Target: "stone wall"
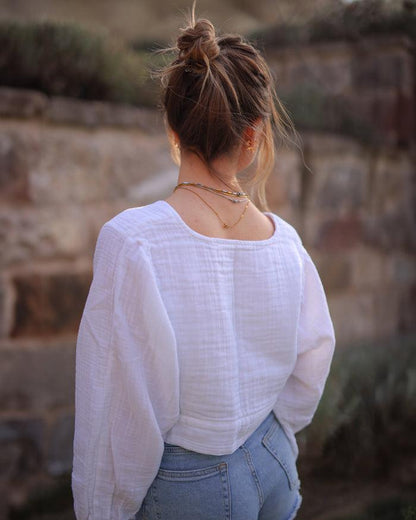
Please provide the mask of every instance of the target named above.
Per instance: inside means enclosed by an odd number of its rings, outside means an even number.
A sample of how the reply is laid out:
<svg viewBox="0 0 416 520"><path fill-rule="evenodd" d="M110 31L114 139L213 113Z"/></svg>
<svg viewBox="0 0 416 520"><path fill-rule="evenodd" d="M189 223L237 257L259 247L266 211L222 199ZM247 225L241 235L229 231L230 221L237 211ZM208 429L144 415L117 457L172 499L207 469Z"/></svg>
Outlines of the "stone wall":
<svg viewBox="0 0 416 520"><path fill-rule="evenodd" d="M324 42L313 45L266 49L267 60L274 69L279 92L294 100L292 107L294 113L303 120L308 127L315 128L326 127L357 135L361 141L374 144L378 146L387 145L407 148L414 144L416 129L415 56L415 42L406 36L397 34L367 37L350 42L342 41ZM303 98L309 105L303 107L303 113L299 113L297 106Z"/></svg>
<svg viewBox="0 0 416 520"><path fill-rule="evenodd" d="M104 222L123 209L155 200L175 183L175 171L171 162L160 118L151 111L64 99L48 99L40 93L0 89L0 266L0 505L0 518L6 518L7 503L18 505L37 493L71 468L74 406L74 360L76 334L91 279L92 257L98 232Z"/></svg>
<svg viewBox="0 0 416 520"><path fill-rule="evenodd" d="M415 194L416 158L416 73L415 42L400 34L368 37L351 42L340 41L266 50L267 61L273 67L279 94L289 94L288 99L302 107L307 114L297 114L306 125L320 128L321 132L311 131L302 133L305 144L305 161L313 173L299 166L295 175L297 187L288 199L303 237L318 265L328 294L339 345L364 340L371 340L408 331L415 328L415 292L416 198ZM321 94L315 104L307 105L303 96L310 89ZM284 200L279 199L274 206L280 209ZM343 129L350 138L340 136Z"/></svg>
<svg viewBox="0 0 416 520"><path fill-rule="evenodd" d="M176 182L176 171L172 163L159 116L151 111L64 99L50 99L37 92L0 89L0 435L0 517L7 518L9 505L18 506L70 471L72 459L75 339L91 278L92 257L98 232L103 223L124 208L146 204L168 195ZM320 271L333 317L339 348L360 341L373 342L383 337L414 331L415 301L415 165L414 118L414 64L406 60L410 84L399 83L410 100L406 131L382 125L378 109L368 112L382 131L377 145L326 132L302 131L305 164L297 150L279 150L276 168L268 187L269 207L297 228ZM344 65L348 49L334 46L333 56L320 46L306 50L285 50L285 57L269 59L280 65L280 81L295 82L300 72L288 79L299 54L309 58L333 78L334 88L342 83L351 98L369 109L347 76ZM372 96L369 84L363 91L369 104L389 97L377 83ZM384 75L384 60L368 66Z"/></svg>

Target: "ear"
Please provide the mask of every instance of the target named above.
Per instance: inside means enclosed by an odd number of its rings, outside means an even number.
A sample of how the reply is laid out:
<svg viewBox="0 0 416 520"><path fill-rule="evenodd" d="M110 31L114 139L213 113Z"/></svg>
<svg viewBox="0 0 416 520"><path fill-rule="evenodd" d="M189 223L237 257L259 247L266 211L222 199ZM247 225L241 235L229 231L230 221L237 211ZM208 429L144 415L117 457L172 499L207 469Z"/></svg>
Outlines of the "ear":
<svg viewBox="0 0 416 520"><path fill-rule="evenodd" d="M255 139L256 133L255 129L252 127L250 126L246 128L244 132L243 137L244 142L249 143L253 143Z"/></svg>
<svg viewBox="0 0 416 520"><path fill-rule="evenodd" d="M181 160L180 145L180 141L178 136L176 132L174 132L167 124L166 126L166 130L168 138L170 145L170 151L173 162L178 166L180 165Z"/></svg>
<svg viewBox="0 0 416 520"><path fill-rule="evenodd" d="M181 144L178 136L176 132L172 130L169 126L166 126L166 131L168 136L169 142L170 142L172 146Z"/></svg>
<svg viewBox="0 0 416 520"><path fill-rule="evenodd" d="M260 132L262 128L263 121L260 117L253 123L255 124L247 126L243 133L243 138L244 142L250 143L254 143L257 139Z"/></svg>

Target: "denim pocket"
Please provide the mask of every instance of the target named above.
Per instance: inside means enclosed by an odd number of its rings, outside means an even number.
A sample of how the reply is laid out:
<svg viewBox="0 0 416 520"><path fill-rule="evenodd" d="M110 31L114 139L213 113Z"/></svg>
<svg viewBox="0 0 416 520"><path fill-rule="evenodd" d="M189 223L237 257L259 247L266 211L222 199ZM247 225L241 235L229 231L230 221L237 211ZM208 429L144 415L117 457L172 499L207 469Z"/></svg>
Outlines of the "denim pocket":
<svg viewBox="0 0 416 520"><path fill-rule="evenodd" d="M193 469L166 469L160 468L152 486L151 494L156 517L161 520L229 520L231 513L228 466L225 461L214 465Z"/></svg>
<svg viewBox="0 0 416 520"><path fill-rule="evenodd" d="M290 489L298 489L300 485L296 464L296 460L288 438L278 421L276 420L269 428L262 439L262 443L266 448L274 457L277 460L284 471L287 477Z"/></svg>
<svg viewBox="0 0 416 520"><path fill-rule="evenodd" d="M199 469L179 470L171 470L160 468L156 477L165 480L180 480L185 482L190 481L199 480L216 476L223 473L227 476L228 470L227 465L224 461L222 463L204 468Z"/></svg>

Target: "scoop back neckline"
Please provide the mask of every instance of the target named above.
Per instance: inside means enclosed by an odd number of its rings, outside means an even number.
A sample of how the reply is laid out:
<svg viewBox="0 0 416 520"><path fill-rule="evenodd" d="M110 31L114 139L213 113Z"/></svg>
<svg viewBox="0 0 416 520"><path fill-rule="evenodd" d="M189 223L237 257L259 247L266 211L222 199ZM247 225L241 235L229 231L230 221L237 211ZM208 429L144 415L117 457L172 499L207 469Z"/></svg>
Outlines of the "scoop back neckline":
<svg viewBox="0 0 416 520"><path fill-rule="evenodd" d="M170 213L174 216L176 220L181 226L184 229L190 234L199 239L208 243L214 243L232 245L242 245L254 247L259 246L266 245L275 241L278 235L278 224L276 216L271 212L263 212L263 214L270 216L274 225L274 233L268 238L259 240L237 239L233 239L218 237L213 237L206 235L200 233L190 227L172 205L168 202L162 199L155 202L161 204L168 209Z"/></svg>

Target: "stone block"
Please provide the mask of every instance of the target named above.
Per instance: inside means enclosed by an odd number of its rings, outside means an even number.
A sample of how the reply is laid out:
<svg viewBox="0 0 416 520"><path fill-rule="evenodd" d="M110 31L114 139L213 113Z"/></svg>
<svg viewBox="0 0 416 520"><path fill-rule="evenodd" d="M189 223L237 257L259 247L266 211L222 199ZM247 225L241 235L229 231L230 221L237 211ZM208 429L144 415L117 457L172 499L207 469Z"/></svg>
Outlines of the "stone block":
<svg viewBox="0 0 416 520"><path fill-rule="evenodd" d="M391 146L409 146L414 139L415 118L414 113L414 100L410 95L404 94L400 88L395 89L376 91L370 89L361 91L359 98L355 101L354 105L360 116L369 125L377 140L378 145L385 143Z"/></svg>
<svg viewBox="0 0 416 520"><path fill-rule="evenodd" d="M55 207L46 205L40 208L16 206L12 208L0 206L0 242L4 245L0 249L0 265L5 266L32 262L36 259L63 258L77 258L90 249L92 239L91 234L92 220L89 216L89 208L71 205L61 207L58 213Z"/></svg>
<svg viewBox="0 0 416 520"><path fill-rule="evenodd" d="M330 91L332 95L344 92L351 88L352 80L351 70L347 63L346 56L341 56L336 55L334 56L328 56L327 59L320 60L316 63L316 67L310 70L311 76L319 77L319 84L331 85Z"/></svg>
<svg viewBox="0 0 416 520"><path fill-rule="evenodd" d="M305 186L307 190L303 197L307 209L315 210L316 207L339 215L359 210L365 204L367 192L368 158L364 148L346 139L322 139L307 139L310 141L308 157L312 173L306 172L305 175L309 177L308 182Z"/></svg>
<svg viewBox="0 0 416 520"><path fill-rule="evenodd" d="M0 338L4 337L8 330L7 313L6 309L7 305L6 300L6 289L4 281L0 277Z"/></svg>
<svg viewBox="0 0 416 520"><path fill-rule="evenodd" d="M102 120L108 118L108 107L107 103L98 101L93 102L89 102L82 100L55 96L51 99L46 111L46 117L50 122L68 125L73 125L73 124L91 127L95 127L102 124Z"/></svg>
<svg viewBox="0 0 416 520"><path fill-rule="evenodd" d="M332 166L327 165L325 172L321 171L317 172L317 176L322 176L321 187L314 202L321 208L327 208L331 210L339 212L346 209L358 210L364 203L366 190L366 183L365 167L362 163L358 164L356 158L340 157L338 160L332 161Z"/></svg>
<svg viewBox="0 0 416 520"><path fill-rule="evenodd" d="M270 176L267 185L267 199L270 206L280 208L287 205L299 208L300 203L302 186L301 181L301 174L302 168L299 156L292 151L282 150L277 152L275 167Z"/></svg>
<svg viewBox="0 0 416 520"><path fill-rule="evenodd" d="M396 142L397 146L409 148L416 140L416 96L406 95L400 89L397 93L396 109L395 116Z"/></svg>
<svg viewBox="0 0 416 520"><path fill-rule="evenodd" d="M45 112L46 119L51 122L67 125L77 125L89 127L115 126L139 129L149 134L159 133L163 132L163 121L159 111L128 105L97 101L87 101L56 96L51 99Z"/></svg>
<svg viewBox="0 0 416 520"><path fill-rule="evenodd" d="M350 258L343 254L331 254L323 255L318 253L313 255L313 259L316 264L319 273L326 293L328 294L332 294L336 292L347 290L351 282L352 271Z"/></svg>
<svg viewBox="0 0 416 520"><path fill-rule="evenodd" d="M37 473L42 467L44 455L42 445L45 432L44 422L40 419L13 419L1 418L0 423L0 477L3 479L21 479Z"/></svg>
<svg viewBox="0 0 416 520"><path fill-rule="evenodd" d="M416 332L416 283L412 283L401 291L399 302L399 321L398 328L399 332L404 334Z"/></svg>
<svg viewBox="0 0 416 520"><path fill-rule="evenodd" d="M374 156L371 174L368 183L368 207L371 215L378 215L391 214L398 211L407 210L413 207L412 188L415 166L410 154L396 149L392 149L384 151L381 150Z"/></svg>
<svg viewBox="0 0 416 520"><path fill-rule="evenodd" d="M400 321L400 292L397 287L392 285L385 287L373 287L373 293L375 316L375 323L376 327L375 338L387 338L396 335L400 333L399 327Z"/></svg>
<svg viewBox="0 0 416 520"><path fill-rule="evenodd" d="M177 174L176 170L174 168L170 168L154 175L131 187L128 194L128 201L135 205L140 205L149 204L155 201L155 200L164 199L171 194L176 184Z"/></svg>
<svg viewBox="0 0 416 520"><path fill-rule="evenodd" d="M391 150L381 153L375 158L368 184L368 201L366 206L367 210L364 220L364 230L365 240L372 245L388 249L397 247L414 251L416 247L416 235L414 231L416 224L414 186L414 166L411 155L398 150Z"/></svg>
<svg viewBox="0 0 416 520"><path fill-rule="evenodd" d="M12 280L16 294L14 310L14 321L11 333L11 337L43 337L77 332L79 324L91 281L91 273L57 273L49 274L32 273L21 275L16 275Z"/></svg>
<svg viewBox="0 0 416 520"><path fill-rule="evenodd" d="M410 212L400 211L396 211L391 213L378 216L368 216L364 219L363 226L363 241L367 244L373 247L378 247L387 251L391 251L397 248L402 248L409 251L416 251L416 236L414 232L416 224L414 217Z"/></svg>
<svg viewBox="0 0 416 520"><path fill-rule="evenodd" d="M0 132L0 201L14 202L30 201L29 184L29 172L30 150L28 150L28 143L20 136L11 132Z"/></svg>
<svg viewBox="0 0 416 520"><path fill-rule="evenodd" d="M413 286L416 282L416 264L414 256L398 251L389 255L388 262L387 275L391 283L402 288L407 288Z"/></svg>
<svg viewBox="0 0 416 520"><path fill-rule="evenodd" d="M172 167L167 140L164 135L149 136L134 130L108 129L102 128L95 130L65 127L51 128L46 126L41 135L41 161L31 172L31 197L38 206L52 205L96 203L103 201L114 201L128 196L132 188L152 176Z"/></svg>
<svg viewBox="0 0 416 520"><path fill-rule="evenodd" d="M0 411L25 411L25 412L52 410L60 407L73 406L75 380L75 350L74 343L64 343L42 347L22 348L15 344L10 348L1 348L0 353Z"/></svg>
<svg viewBox="0 0 416 520"><path fill-rule="evenodd" d="M360 89L369 87L376 88L384 87L385 88L397 87L401 85L406 75L406 68L409 64L407 57L407 51L392 53L379 53L374 49L369 52L360 52L363 48L357 48L360 53L359 58L351 61L353 85L356 89Z"/></svg>
<svg viewBox="0 0 416 520"><path fill-rule="evenodd" d="M47 96L39 92L27 89L23 89L0 87L0 116L4 117L33 118L42 115L48 103Z"/></svg>
<svg viewBox="0 0 416 520"><path fill-rule="evenodd" d="M390 284L391 279L388 274L388 257L382 252L378 250L360 246L353 250L350 254L352 272L351 281L352 286L358 290L382 287Z"/></svg>
<svg viewBox="0 0 416 520"><path fill-rule="evenodd" d="M363 228L361 220L358 215L351 215L341 218L324 221L320 228L319 233L313 246L318 249L322 249L328 251L333 251L350 249L356 247L361 243L363 236Z"/></svg>
<svg viewBox="0 0 416 520"><path fill-rule="evenodd" d="M50 474L54 476L61 475L70 472L72 467L73 453L74 418L74 414L66 414L58 417L52 425L50 430L47 454L47 469Z"/></svg>
<svg viewBox="0 0 416 520"><path fill-rule="evenodd" d="M373 294L369 291L347 293L343 292L328 295L328 303L330 312L334 325L337 346L348 346L364 340L371 340L377 338L377 326L376 313Z"/></svg>

